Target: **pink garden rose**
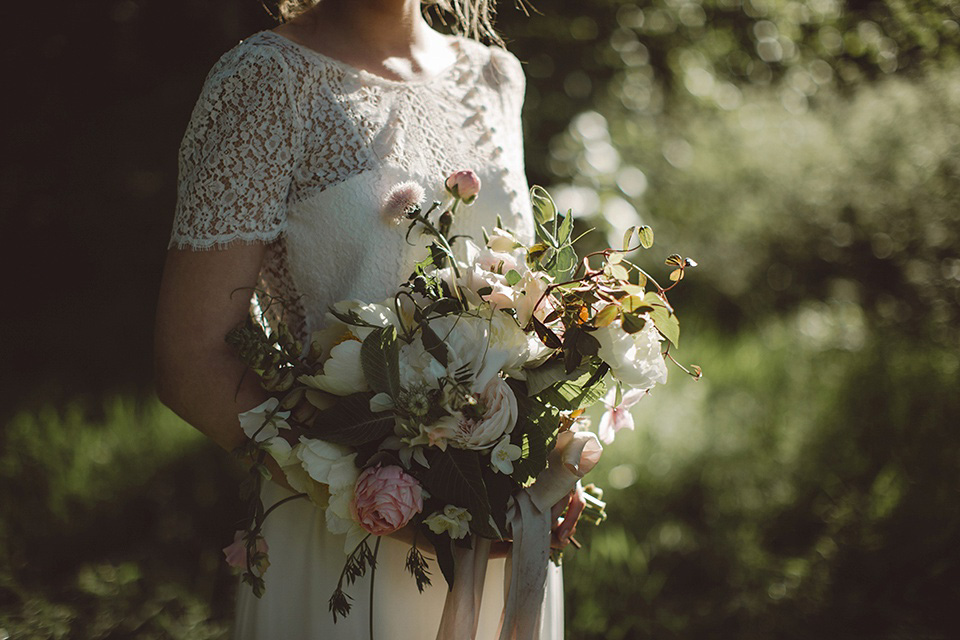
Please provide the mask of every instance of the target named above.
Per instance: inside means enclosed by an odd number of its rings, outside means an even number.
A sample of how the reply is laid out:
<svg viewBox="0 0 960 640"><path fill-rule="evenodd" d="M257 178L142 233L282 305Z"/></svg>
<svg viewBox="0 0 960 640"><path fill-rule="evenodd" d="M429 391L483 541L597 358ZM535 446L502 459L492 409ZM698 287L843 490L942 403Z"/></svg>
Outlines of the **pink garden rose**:
<svg viewBox="0 0 960 640"><path fill-rule="evenodd" d="M401 467L393 465L384 467L377 465L363 471L357 481L354 500L351 504L351 510L355 519L364 530L374 535L387 535L396 531L406 525L423 508L422 488L417 480L403 471Z"/></svg>
<svg viewBox="0 0 960 640"><path fill-rule="evenodd" d="M246 570L247 566L247 556L245 536L246 531L238 530L235 535L234 542L223 549L226 561L229 566L237 569ZM258 574L263 575L269 565L267 558L269 548L265 539L261 536L257 536L255 554L262 554L261 558L257 559L252 567Z"/></svg>
<svg viewBox="0 0 960 640"><path fill-rule="evenodd" d="M471 170L461 170L450 175L445 182L446 189L455 197L461 199L464 203L469 204L477 197L481 187L481 183L479 178L476 173Z"/></svg>

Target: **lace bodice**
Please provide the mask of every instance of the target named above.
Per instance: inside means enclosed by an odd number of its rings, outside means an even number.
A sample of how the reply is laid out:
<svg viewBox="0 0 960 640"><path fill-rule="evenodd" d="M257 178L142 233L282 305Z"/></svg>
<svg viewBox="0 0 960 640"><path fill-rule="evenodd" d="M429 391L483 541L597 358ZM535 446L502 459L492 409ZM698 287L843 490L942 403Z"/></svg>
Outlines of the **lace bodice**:
<svg viewBox="0 0 960 640"><path fill-rule="evenodd" d="M520 64L509 52L451 35L457 61L438 75L420 82L393 81L351 67L266 30L240 43L217 62L206 81L181 144L177 209L170 247L198 249L220 248L237 241L268 243L267 255L261 271L261 289L286 301L282 314L301 336L320 325L329 304L352 297L377 302L392 294L424 252L404 242L404 229L386 221L380 213L382 198L395 184L413 179L425 188L428 202L442 198L442 180L452 171L468 168L478 172L484 187L476 204L461 209L453 230L481 239L481 227L494 225L497 216L528 239L533 231L524 173L520 114L525 84Z"/></svg>

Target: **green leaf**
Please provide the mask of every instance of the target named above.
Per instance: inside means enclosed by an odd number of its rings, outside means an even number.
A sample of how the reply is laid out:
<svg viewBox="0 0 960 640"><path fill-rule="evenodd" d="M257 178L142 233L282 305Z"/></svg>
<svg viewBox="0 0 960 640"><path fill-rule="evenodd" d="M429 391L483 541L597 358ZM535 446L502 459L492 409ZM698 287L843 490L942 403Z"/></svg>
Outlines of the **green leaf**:
<svg viewBox="0 0 960 640"><path fill-rule="evenodd" d="M573 410L593 404L603 395L605 388L602 380L596 380L589 384L593 379L599 365L595 361L579 369L581 373L577 378L559 383L545 389L537 395L535 399L564 411Z"/></svg>
<svg viewBox="0 0 960 640"><path fill-rule="evenodd" d="M573 215L568 211L567 215L557 214L560 220L556 236L558 243L562 246L568 243L573 229Z"/></svg>
<svg viewBox="0 0 960 640"><path fill-rule="evenodd" d="M448 363L448 351L446 346L436 333L428 324L425 323L420 326L422 334L421 339L425 349L429 353L442 365L446 367Z"/></svg>
<svg viewBox="0 0 960 640"><path fill-rule="evenodd" d="M605 307L593 318L593 325L599 328L607 326L616 320L620 312L618 305L614 304L610 304Z"/></svg>
<svg viewBox="0 0 960 640"><path fill-rule="evenodd" d="M637 230L639 239L642 247L646 249L651 248L654 242L654 234L652 228L646 225L643 225Z"/></svg>
<svg viewBox="0 0 960 640"><path fill-rule="evenodd" d="M430 460L431 466L425 476L425 487L432 497L445 503L467 508L471 515L470 530L485 537L497 537L489 523L490 513L490 505L485 484L482 477L479 452L448 447Z"/></svg>
<svg viewBox="0 0 960 640"><path fill-rule="evenodd" d="M394 414L390 411L373 413L368 406L374 393L365 392L344 396L331 408L318 413L314 421L314 428L311 435L332 443L356 447L366 443L384 438L393 433L395 422Z"/></svg>
<svg viewBox="0 0 960 640"><path fill-rule="evenodd" d="M650 312L650 316L660 333L675 346L679 346L679 334L680 330L678 318L675 314L671 313L664 307L656 307L654 311Z"/></svg>
<svg viewBox="0 0 960 640"><path fill-rule="evenodd" d="M523 277L515 270L511 269L505 274L505 278L508 285L512 287L518 283Z"/></svg>
<svg viewBox="0 0 960 640"><path fill-rule="evenodd" d="M544 224L554 219L557 213L557 208L550 194L543 188L535 184L530 190L530 194L535 220L541 224Z"/></svg>
<svg viewBox="0 0 960 640"><path fill-rule="evenodd" d="M365 378L373 391L386 393L395 399L400 391L399 360L399 350L396 328L392 326L374 330L364 339L361 349L361 362Z"/></svg>
<svg viewBox="0 0 960 640"><path fill-rule="evenodd" d="M628 280L629 274L626 268L620 264L608 264L604 271L617 280L624 281Z"/></svg>
<svg viewBox="0 0 960 640"><path fill-rule="evenodd" d="M432 544L434 548L438 565L443 576L448 586L448 590L452 590L455 578L453 550L453 540L446 534L435 534L426 525L421 526L420 531Z"/></svg>
<svg viewBox="0 0 960 640"><path fill-rule="evenodd" d="M562 248L556 253L553 263L547 272L554 280L554 282L562 282L569 279L576 267L578 258L575 251L571 246L567 245Z"/></svg>
<svg viewBox="0 0 960 640"><path fill-rule="evenodd" d="M541 341L549 348L554 349L561 348L562 343L558 336L550 329L539 320L535 315L531 317L536 332Z"/></svg>
<svg viewBox="0 0 960 640"><path fill-rule="evenodd" d="M491 507L491 515L500 533L506 536L507 530L507 522L506 515L509 498L521 487L509 476L494 470L486 465L483 469L483 477Z"/></svg>
<svg viewBox="0 0 960 640"><path fill-rule="evenodd" d="M644 328L646 321L644 318L631 313L625 313L623 316L622 327L625 332L629 334L633 334L638 332Z"/></svg>
<svg viewBox="0 0 960 640"><path fill-rule="evenodd" d="M512 441L521 447L521 456L514 464L514 472L510 475L514 481L524 484L536 477L545 468L547 456L555 441L559 427L559 413L556 408L547 406L535 398L531 398L518 396L519 412L520 417L512 435Z"/></svg>
<svg viewBox="0 0 960 640"><path fill-rule="evenodd" d="M546 363L536 368L527 370L526 389L526 395L534 396L549 387L561 382L579 377L581 372L566 373L563 363L554 357Z"/></svg>
<svg viewBox="0 0 960 640"><path fill-rule="evenodd" d="M630 247L630 243L636 228L635 226L631 226L624 232L622 246L622 250L627 251Z"/></svg>

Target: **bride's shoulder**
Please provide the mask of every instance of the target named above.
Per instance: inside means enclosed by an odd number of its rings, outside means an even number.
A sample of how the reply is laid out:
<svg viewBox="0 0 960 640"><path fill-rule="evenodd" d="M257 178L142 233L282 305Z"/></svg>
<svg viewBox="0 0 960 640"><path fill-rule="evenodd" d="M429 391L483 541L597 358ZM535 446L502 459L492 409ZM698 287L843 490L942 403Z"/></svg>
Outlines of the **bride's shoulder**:
<svg viewBox="0 0 960 640"><path fill-rule="evenodd" d="M291 80L295 77L303 65L302 55L291 42L271 31L260 31L242 40L220 57L210 71L209 78L221 80L228 77L252 75L275 79Z"/></svg>
<svg viewBox="0 0 960 640"><path fill-rule="evenodd" d="M472 60L476 67L481 70L484 78L488 83L495 86L502 85L516 87L523 89L525 85L525 78L522 64L516 56L505 48L495 45L488 45L463 36L456 36L461 48L468 58Z"/></svg>

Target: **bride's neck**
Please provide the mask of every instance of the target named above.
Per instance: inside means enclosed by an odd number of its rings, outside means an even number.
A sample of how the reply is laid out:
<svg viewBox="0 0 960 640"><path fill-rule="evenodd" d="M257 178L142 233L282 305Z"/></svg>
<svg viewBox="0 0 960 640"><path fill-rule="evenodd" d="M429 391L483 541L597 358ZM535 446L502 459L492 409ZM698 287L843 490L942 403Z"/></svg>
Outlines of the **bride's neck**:
<svg viewBox="0 0 960 640"><path fill-rule="evenodd" d="M363 46L372 53L387 55L403 55L423 47L432 31L423 18L420 7L420 0L322 0L302 17L309 20L318 37L333 37L334 33L339 41L349 40Z"/></svg>

